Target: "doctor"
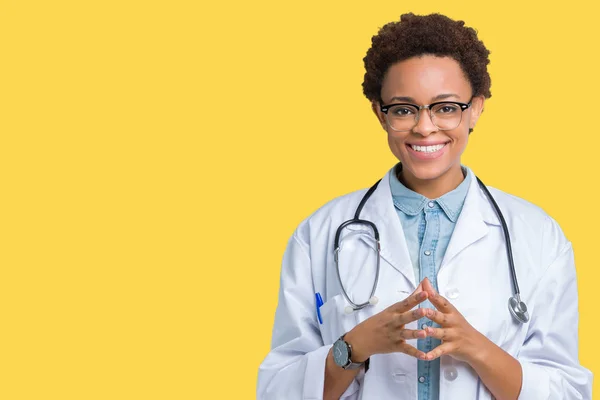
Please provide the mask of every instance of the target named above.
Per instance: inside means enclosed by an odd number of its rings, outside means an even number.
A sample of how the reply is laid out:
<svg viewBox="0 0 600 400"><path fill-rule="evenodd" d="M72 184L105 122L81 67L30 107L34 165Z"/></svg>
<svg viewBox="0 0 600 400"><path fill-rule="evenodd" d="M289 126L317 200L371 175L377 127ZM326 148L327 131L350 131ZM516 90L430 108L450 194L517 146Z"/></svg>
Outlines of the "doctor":
<svg viewBox="0 0 600 400"><path fill-rule="evenodd" d="M489 52L472 29L439 14L420 16L405 14L400 21L386 24L374 38L364 60L366 69L363 90L387 136L390 149L399 161L381 180L360 211L361 222L341 228L339 251L334 253L337 228L352 218L367 190L350 193L324 205L300 224L290 239L283 260L279 298L273 331L272 348L259 368L257 394L258 399L528 399L591 399L592 374L578 362L578 297L572 246L555 220L533 204L493 188L488 188L503 214L509 234L520 295L528 310L522 322L509 312L508 300L515 292L501 220L472 170L461 164L461 155L490 95ZM379 234L380 254L375 239L375 228ZM339 118L344 107L334 110Z"/></svg>

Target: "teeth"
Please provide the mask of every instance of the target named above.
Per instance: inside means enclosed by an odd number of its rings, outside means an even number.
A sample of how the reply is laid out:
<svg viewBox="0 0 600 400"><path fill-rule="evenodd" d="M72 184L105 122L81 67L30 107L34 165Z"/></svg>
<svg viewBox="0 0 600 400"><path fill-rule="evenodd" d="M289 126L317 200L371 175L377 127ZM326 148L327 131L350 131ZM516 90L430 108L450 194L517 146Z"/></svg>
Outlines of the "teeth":
<svg viewBox="0 0 600 400"><path fill-rule="evenodd" d="M427 152L427 153L439 151L441 149L446 145L444 144L438 144L440 145L426 146L421 146L411 145L412 148L416 151L423 152Z"/></svg>

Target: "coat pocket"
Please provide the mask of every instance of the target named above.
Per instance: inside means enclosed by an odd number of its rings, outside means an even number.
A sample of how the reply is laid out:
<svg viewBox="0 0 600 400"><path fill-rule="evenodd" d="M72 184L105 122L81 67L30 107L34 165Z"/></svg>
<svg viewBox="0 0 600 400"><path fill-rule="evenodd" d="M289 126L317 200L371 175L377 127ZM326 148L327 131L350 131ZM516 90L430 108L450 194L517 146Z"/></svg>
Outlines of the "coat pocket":
<svg viewBox="0 0 600 400"><path fill-rule="evenodd" d="M343 295L342 294L338 294L327 300L320 308L321 317L323 322L320 326L322 337L325 344L331 344L334 342L341 336L356 326L357 322L355 312L348 314L345 311L347 303Z"/></svg>

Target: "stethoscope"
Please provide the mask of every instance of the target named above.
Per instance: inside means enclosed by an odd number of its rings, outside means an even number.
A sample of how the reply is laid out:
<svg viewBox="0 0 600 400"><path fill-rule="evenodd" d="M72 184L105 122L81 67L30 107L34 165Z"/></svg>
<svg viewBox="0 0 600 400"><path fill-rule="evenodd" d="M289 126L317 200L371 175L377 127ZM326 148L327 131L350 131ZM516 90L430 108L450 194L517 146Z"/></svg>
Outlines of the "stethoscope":
<svg viewBox="0 0 600 400"><path fill-rule="evenodd" d="M378 298L374 295L377 287L379 276L381 252L379 233L376 226L372 221L362 220L359 217L363 207L377 187L381 180L379 180L369 189L362 199L357 208L353 219L346 221L339 226L336 232L334 244L334 256L338 278L343 295L349 304L344 311L348 314L354 311L360 310L368 306L377 304ZM376 244L377 260L375 277L372 289L368 301L363 303L356 303L351 300L343 285L340 273L338 258L338 254L340 251L340 236L343 229L351 224L365 224L372 228ZM520 299L520 293L513 259L512 248L507 225L498 205L487 188L480 179L476 177L478 184L484 191L494 208L497 215L500 219L505 238L508 261L510 268L514 291L514 295L509 298L508 304L511 315L518 321L526 324L529 320L529 316L526 304Z"/></svg>

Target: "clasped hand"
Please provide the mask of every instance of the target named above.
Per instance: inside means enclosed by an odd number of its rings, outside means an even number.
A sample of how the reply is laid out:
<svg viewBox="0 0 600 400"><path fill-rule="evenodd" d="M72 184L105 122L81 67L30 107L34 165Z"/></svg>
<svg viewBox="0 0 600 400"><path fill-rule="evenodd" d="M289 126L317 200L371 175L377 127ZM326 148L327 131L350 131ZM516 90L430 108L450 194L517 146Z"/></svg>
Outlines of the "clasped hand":
<svg viewBox="0 0 600 400"><path fill-rule="evenodd" d="M477 353L477 349L482 347L487 338L470 325L462 315L450 302L435 291L429 280L425 278L413 293L404 300L394 304L360 323L345 336L345 340L353 346L352 358L354 362L362 362L374 354L401 352L423 360L431 361L443 355L449 355L461 361L469 362ZM443 342L431 351L426 354L405 342L410 339L422 339L429 336L439 339ZM423 318L423 316L439 324L439 328L428 327L415 330L405 328L406 324ZM412 309L427 299L431 302L435 309L425 308Z"/></svg>

